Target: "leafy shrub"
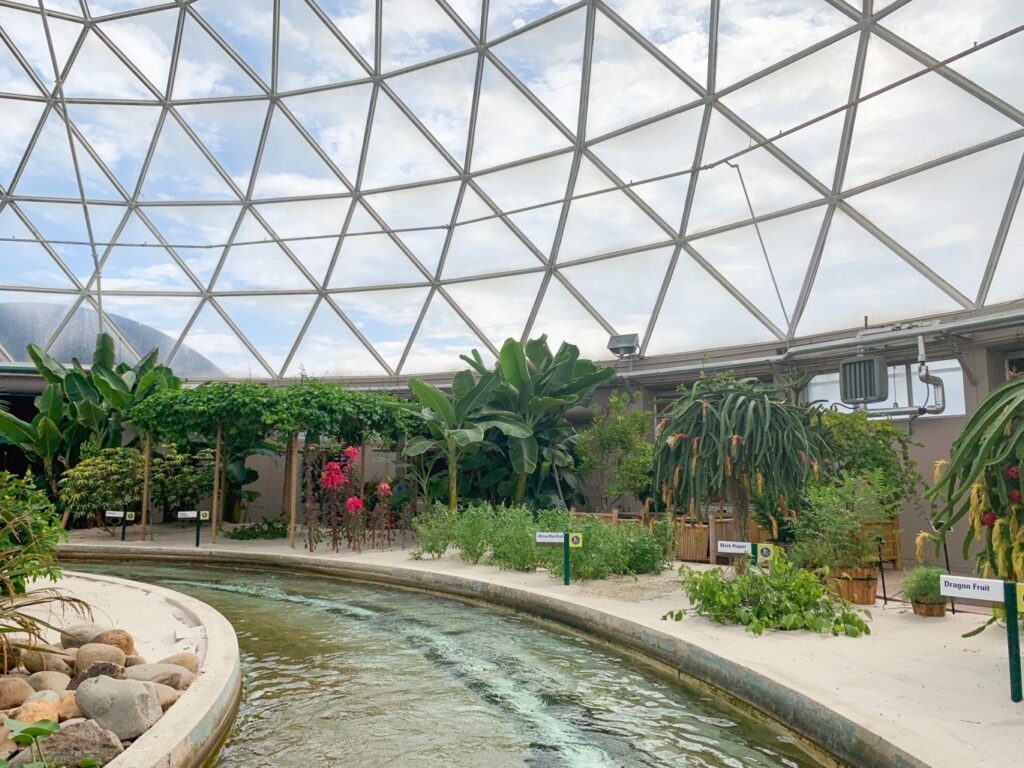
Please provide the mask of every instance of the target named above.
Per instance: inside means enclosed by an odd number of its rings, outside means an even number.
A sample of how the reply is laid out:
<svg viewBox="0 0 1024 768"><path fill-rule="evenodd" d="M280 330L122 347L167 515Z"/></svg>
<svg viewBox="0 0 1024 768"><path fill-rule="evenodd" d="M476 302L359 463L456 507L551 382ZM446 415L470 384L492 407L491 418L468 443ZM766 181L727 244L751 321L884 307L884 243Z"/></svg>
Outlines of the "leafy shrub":
<svg viewBox="0 0 1024 768"><path fill-rule="evenodd" d="M709 618L719 624L740 624L755 635L761 635L765 629L803 630L855 637L871 633L862 615L846 601L835 599L821 583L815 574L797 568L781 557L767 570L748 568L729 579L720 568L702 572L681 567L683 589L692 605L690 609L670 612L662 618L680 621L689 611ZM862 614L871 617L866 610Z"/></svg>
<svg viewBox="0 0 1024 768"><path fill-rule="evenodd" d="M903 586L903 592L905 597L912 602L927 604L942 604L947 599L940 594L940 586L941 576L946 573L943 569L931 567L917 567L909 572Z"/></svg>
<svg viewBox="0 0 1024 768"><path fill-rule="evenodd" d="M289 523L282 514L276 518L263 519L250 524L242 525L224 531L223 535L227 538L238 540L270 540L288 537L289 531Z"/></svg>
<svg viewBox="0 0 1024 768"><path fill-rule="evenodd" d="M583 534L583 547L570 550L571 577L582 580L601 579L613 575L660 573L665 563L664 544L643 526L629 524L611 525L595 517L588 517L581 521L572 522L561 530L580 530ZM563 576L564 561L561 551L556 548L549 548L544 555L545 566L554 576ZM549 528L542 526L543 530L560 530L557 526Z"/></svg>
<svg viewBox="0 0 1024 768"><path fill-rule="evenodd" d="M412 555L418 559L422 557L424 553L429 554L435 559L443 556L453 541L453 534L457 515L446 507L436 504L432 509L425 510L412 520L412 526L417 535L418 547Z"/></svg>
<svg viewBox="0 0 1024 768"><path fill-rule="evenodd" d="M494 509L491 505L484 503L475 503L460 511L454 525L453 537L455 546L460 550L462 559L474 564L479 563L487 551L491 543L495 519Z"/></svg>
<svg viewBox="0 0 1024 768"><path fill-rule="evenodd" d="M671 563L674 558L676 549L676 530L667 519L659 519L654 522L652 532L654 537L658 542L662 550L662 557L665 564Z"/></svg>
<svg viewBox="0 0 1024 768"><path fill-rule="evenodd" d="M534 571L540 562L540 548L536 547L535 536L538 528L529 509L524 506L496 507L492 542L491 561L503 569L527 572Z"/></svg>
<svg viewBox="0 0 1024 768"><path fill-rule="evenodd" d="M28 581L38 578L58 579L60 571L56 566L56 549L61 540L66 538L55 509L44 492L35 486L31 473L21 478L7 472L0 472L0 551L3 555L0 565L0 592L7 594L23 592Z"/></svg>
<svg viewBox="0 0 1024 768"><path fill-rule="evenodd" d="M77 519L100 513L108 509L124 510L140 504L143 478L143 460L139 452L131 448L105 448L86 453L88 457L66 472L60 483L60 499L66 510Z"/></svg>
<svg viewBox="0 0 1024 768"><path fill-rule="evenodd" d="M666 560L664 542L643 526L624 526L626 533L625 546L626 544L627 572L633 574L650 574L659 573L665 568Z"/></svg>
<svg viewBox="0 0 1024 768"><path fill-rule="evenodd" d="M152 481L153 497L167 515L173 516L177 511L195 509L201 498L211 490L213 483L215 452L210 448L199 449L192 453L180 451L172 444L163 448L163 452L153 457L152 466Z"/></svg>

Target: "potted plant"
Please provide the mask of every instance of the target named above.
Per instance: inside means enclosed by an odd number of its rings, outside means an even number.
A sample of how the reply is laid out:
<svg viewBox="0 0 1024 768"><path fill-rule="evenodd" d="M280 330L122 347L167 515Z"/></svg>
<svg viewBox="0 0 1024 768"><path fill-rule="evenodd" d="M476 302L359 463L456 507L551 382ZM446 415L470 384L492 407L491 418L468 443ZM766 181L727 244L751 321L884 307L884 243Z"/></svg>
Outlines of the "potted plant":
<svg viewBox="0 0 1024 768"><path fill-rule="evenodd" d="M940 593L940 577L946 572L940 568L919 566L909 572L903 587L903 592L906 598L910 600L915 614L928 617L941 617L945 615L946 600Z"/></svg>

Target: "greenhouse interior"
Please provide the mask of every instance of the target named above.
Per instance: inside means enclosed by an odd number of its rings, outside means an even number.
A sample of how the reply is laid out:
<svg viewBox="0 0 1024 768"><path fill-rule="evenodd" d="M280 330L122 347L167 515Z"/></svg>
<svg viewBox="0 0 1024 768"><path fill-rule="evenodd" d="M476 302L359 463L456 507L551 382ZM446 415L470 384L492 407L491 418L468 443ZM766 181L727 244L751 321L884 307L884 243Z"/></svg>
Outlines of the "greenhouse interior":
<svg viewBox="0 0 1024 768"><path fill-rule="evenodd" d="M1021 638L1024 584L1024 1L984 0L0 0L0 768L615 767L773 768L1018 766L1024 737Z"/></svg>

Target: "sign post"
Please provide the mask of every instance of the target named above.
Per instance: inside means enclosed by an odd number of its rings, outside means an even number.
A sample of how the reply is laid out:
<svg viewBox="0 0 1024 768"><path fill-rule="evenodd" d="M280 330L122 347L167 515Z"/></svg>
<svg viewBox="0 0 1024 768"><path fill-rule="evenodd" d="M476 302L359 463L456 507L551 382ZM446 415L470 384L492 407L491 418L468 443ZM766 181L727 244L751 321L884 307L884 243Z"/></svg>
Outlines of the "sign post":
<svg viewBox="0 0 1024 768"><path fill-rule="evenodd" d="M209 512L205 510L201 512L194 510L184 510L178 512L178 520L195 520L195 547L200 547L200 539L201 523L203 519L209 519Z"/></svg>
<svg viewBox="0 0 1024 768"><path fill-rule="evenodd" d="M1022 685L1019 630L1018 624L1019 608L1024 602L1024 585L995 579L987 579L946 575L941 575L940 580L940 594L949 597L962 597L996 603L1003 602L1007 625L1007 640L1009 660L1010 691L1012 703L1020 703L1024 697Z"/></svg>
<svg viewBox="0 0 1024 768"><path fill-rule="evenodd" d="M535 536L535 544L542 546L548 546L561 545L563 550L563 584L567 586L570 584L570 550L574 548L581 548L583 544L583 533L555 532L537 532Z"/></svg>
<svg viewBox="0 0 1024 768"><path fill-rule="evenodd" d="M105 518L112 520L120 519L120 524L121 532L120 539L122 542L126 540L126 513L122 510L107 510L105 513Z"/></svg>

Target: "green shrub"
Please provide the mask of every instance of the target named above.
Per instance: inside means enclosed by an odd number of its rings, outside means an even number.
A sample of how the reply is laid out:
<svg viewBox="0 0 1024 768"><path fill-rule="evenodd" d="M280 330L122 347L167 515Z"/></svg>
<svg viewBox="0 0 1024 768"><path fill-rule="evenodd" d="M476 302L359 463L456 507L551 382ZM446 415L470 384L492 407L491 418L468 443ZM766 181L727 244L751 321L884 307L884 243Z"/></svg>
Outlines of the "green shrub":
<svg viewBox="0 0 1024 768"><path fill-rule="evenodd" d="M653 527L653 535L660 545L662 549L662 557L666 565L670 563L675 559L676 543L676 530L670 523L668 519L663 518L655 521Z"/></svg>
<svg viewBox="0 0 1024 768"><path fill-rule="evenodd" d="M28 581L39 578L58 579L60 572L56 565L56 547L67 536L60 525L59 518L47 495L35 485L31 473L22 478L0 470L0 552L4 553L0 561L0 592L7 594L24 592Z"/></svg>
<svg viewBox="0 0 1024 768"><path fill-rule="evenodd" d="M496 507L491 552L491 561L503 569L527 572L534 571L540 562L540 549L535 542L535 535L538 528L529 509L524 506Z"/></svg>
<svg viewBox="0 0 1024 768"><path fill-rule="evenodd" d="M412 555L418 559L425 553L435 558L443 557L453 540L454 526L457 518L456 513L449 511L447 507L437 505L432 509L427 509L413 519L411 524L417 535L418 547Z"/></svg>
<svg viewBox="0 0 1024 768"><path fill-rule="evenodd" d="M484 503L474 503L460 511L454 524L453 536L455 545L460 551L462 560L475 564L479 563L486 553L492 541L495 518L494 508L490 504Z"/></svg>
<svg viewBox="0 0 1024 768"><path fill-rule="evenodd" d="M626 529L626 540L627 572L633 574L652 574L659 573L665 568L666 562L664 543L644 526L620 526Z"/></svg>
<svg viewBox="0 0 1024 768"><path fill-rule="evenodd" d="M143 460L140 453L132 448L105 448L85 453L88 457L66 472L60 482L60 501L76 520L92 515L102 516L103 510L125 510L140 506L143 476Z"/></svg>
<svg viewBox="0 0 1024 768"><path fill-rule="evenodd" d="M946 573L943 569L932 567L916 567L909 572L903 586L903 592L905 597L912 602L927 604L940 604L945 602L946 598L940 594L940 586L941 576Z"/></svg>
<svg viewBox="0 0 1024 768"><path fill-rule="evenodd" d="M250 524L237 526L229 530L225 530L223 534L226 538L238 540L270 540L288 537L289 531L289 523L282 514L276 518L263 519Z"/></svg>
<svg viewBox="0 0 1024 768"><path fill-rule="evenodd" d="M871 633L862 615L846 601L835 600L814 574L797 568L781 557L767 571L752 566L730 578L719 568L702 572L680 567L683 589L692 605L690 609L670 612L662 618L680 621L688 611L707 617L720 624L740 624L755 635L761 635L765 629L804 630L854 637ZM866 610L862 614L871 617Z"/></svg>

